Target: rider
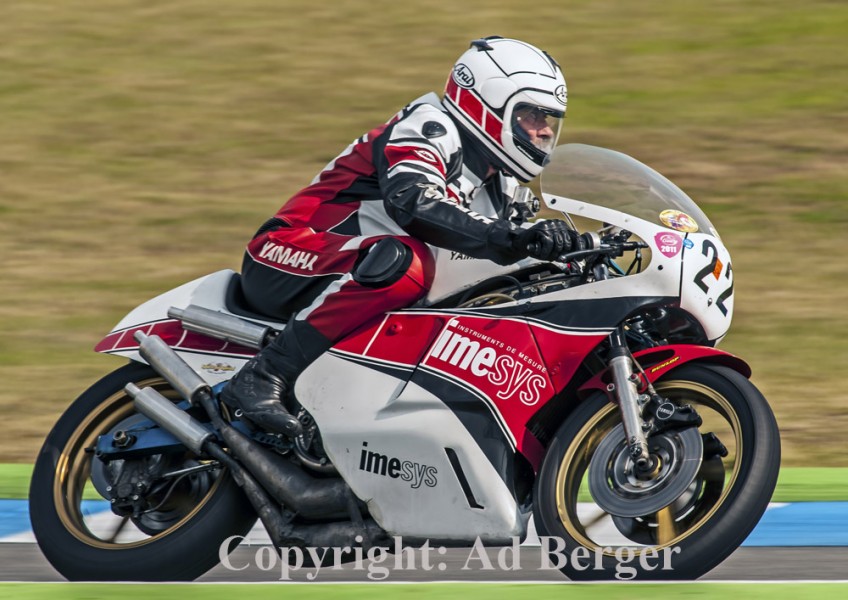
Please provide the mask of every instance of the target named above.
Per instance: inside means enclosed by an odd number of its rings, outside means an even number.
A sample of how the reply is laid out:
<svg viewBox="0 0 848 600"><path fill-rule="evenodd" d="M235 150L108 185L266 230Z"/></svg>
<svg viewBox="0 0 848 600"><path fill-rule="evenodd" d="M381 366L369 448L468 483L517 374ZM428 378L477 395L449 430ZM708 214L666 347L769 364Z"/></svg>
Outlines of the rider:
<svg viewBox="0 0 848 600"><path fill-rule="evenodd" d="M511 199L518 182L527 182L541 172L556 144L566 106L566 84L559 65L546 53L522 41L494 36L475 41L455 63L441 100L432 92L412 102L387 122L356 140L261 227L246 248L241 285L253 310L282 319L291 317L282 333L245 365L223 391L222 399L268 430L294 435L301 431L300 423L283 404L297 376L317 357L350 332L375 316L411 305L424 296L432 282L435 264L428 244L507 265L527 256L550 261L579 243L576 233L555 219L526 225L533 212Z"/></svg>

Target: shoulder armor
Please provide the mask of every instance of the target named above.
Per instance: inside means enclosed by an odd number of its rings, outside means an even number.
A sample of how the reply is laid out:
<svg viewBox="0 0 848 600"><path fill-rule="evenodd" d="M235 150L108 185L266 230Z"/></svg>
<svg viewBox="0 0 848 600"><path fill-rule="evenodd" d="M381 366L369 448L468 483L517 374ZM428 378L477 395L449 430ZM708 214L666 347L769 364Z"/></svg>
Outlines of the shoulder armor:
<svg viewBox="0 0 848 600"><path fill-rule="evenodd" d="M422 128L422 132L425 137L429 138L433 138L440 137L446 135L447 131L445 127L440 123L436 121L427 121Z"/></svg>

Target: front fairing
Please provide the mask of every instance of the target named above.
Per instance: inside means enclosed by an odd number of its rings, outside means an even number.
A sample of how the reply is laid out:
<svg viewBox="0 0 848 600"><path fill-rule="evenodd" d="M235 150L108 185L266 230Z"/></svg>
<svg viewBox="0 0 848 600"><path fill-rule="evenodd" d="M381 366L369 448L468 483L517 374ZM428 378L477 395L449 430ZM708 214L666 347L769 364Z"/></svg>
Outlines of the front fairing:
<svg viewBox="0 0 848 600"><path fill-rule="evenodd" d="M694 201L668 179L631 157L611 150L580 144L569 144L558 147L543 174L541 182L544 202L549 209L564 213L568 218L585 219L596 223L595 227L608 231L613 227L628 230L650 246L649 262L640 272L624 277L618 277L566 291L569 297L609 297L650 296L671 298L700 324L708 340L716 344L728 331L733 313L733 278L730 256L712 223Z"/></svg>

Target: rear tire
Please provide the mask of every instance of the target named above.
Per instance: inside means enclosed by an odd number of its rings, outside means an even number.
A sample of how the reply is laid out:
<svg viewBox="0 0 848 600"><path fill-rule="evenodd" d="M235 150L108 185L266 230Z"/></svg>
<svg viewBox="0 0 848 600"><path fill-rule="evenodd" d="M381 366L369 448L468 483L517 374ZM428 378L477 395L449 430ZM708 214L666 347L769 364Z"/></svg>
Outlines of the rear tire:
<svg viewBox="0 0 848 600"><path fill-rule="evenodd" d="M561 426L550 445L536 481L534 500L534 516L539 535L560 537L566 548L559 553L569 560L560 570L572 580L617 579L695 579L717 566L743 542L762 516L774 491L780 464L780 440L776 421L765 399L750 381L735 371L721 366L689 364L672 371L655 385L659 394L679 404L692 403L700 413L714 413L720 417L704 423L699 430L703 434L717 429L730 454L715 469L717 456L703 463L691 496L675 514L670 507L655 514L633 519L613 518L596 506L593 514L587 515L591 508L583 504L578 515L578 494L584 503L589 499L585 476L591 458L604 436L621 422L618 410L602 392L587 399ZM577 569L571 559L581 553L590 555L581 557ZM615 552L618 547L621 558L633 557L626 563L616 559ZM605 541L616 536L622 541L609 544Z"/></svg>
<svg viewBox="0 0 848 600"><path fill-rule="evenodd" d="M48 436L34 466L29 496L32 527L41 550L52 565L69 580L107 581L112 580L137 580L154 581L193 580L219 563L219 547L229 536L245 536L256 520L256 515L245 496L225 468L205 473L218 473L207 487L201 487L201 499L186 493L180 499L185 514L180 514L180 502L176 503L177 516L172 525L161 531L151 531L142 525L137 533L140 539L122 542L116 533L111 539L94 533L88 500L96 494L90 479L92 465L97 459L91 449L99 435L106 433L135 413L132 402L122 388L131 381L140 387L152 386L168 397L177 398L166 382L149 367L138 363L131 363L102 378L70 405ZM118 528L126 538L123 528L132 520L126 519ZM184 459L190 461L197 458L187 452ZM105 503L106 511L99 514L112 518Z"/></svg>

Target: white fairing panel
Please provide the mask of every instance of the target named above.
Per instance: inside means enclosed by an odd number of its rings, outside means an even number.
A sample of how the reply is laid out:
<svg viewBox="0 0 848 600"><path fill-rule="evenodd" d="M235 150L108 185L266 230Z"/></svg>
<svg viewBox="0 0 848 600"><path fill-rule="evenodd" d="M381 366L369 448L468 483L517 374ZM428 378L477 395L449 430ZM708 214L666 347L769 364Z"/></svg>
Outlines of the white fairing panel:
<svg viewBox="0 0 848 600"><path fill-rule="evenodd" d="M149 322L167 319L167 309L173 306L181 309L193 302L208 308L218 309L224 306L224 294L234 271L228 270L223 270L199 278L168 291L145 302L128 313L115 327L113 331L119 330Z"/></svg>
<svg viewBox="0 0 848 600"><path fill-rule="evenodd" d="M679 295L682 254L684 235L677 233L643 220L621 212L576 200L545 194L544 199L548 207L572 215L612 224L630 231L649 244L651 252L651 262L643 267L643 272L625 277L614 278L545 295L542 299L547 302L559 300L596 298L600 299L618 297L675 297Z"/></svg>
<svg viewBox="0 0 848 600"><path fill-rule="evenodd" d="M734 307L733 284L733 272L729 253L719 238L714 236L700 233L690 233L687 237L687 242L683 255L684 270L681 291L681 307L698 319L710 340L720 340L729 330Z"/></svg>
<svg viewBox="0 0 848 600"><path fill-rule="evenodd" d="M544 301L563 301L580 298L602 298L636 296L659 296L673 298L679 297L681 308L696 318L703 328L708 339L717 342L728 332L733 312L733 279L729 253L717 235L678 231L608 208L571 199L546 194L544 198L548 207L572 215L612 224L630 231L649 244L652 259L641 273L580 286L546 295Z"/></svg>
<svg viewBox="0 0 848 600"><path fill-rule="evenodd" d="M324 447L335 466L357 496L366 502L374 519L392 535L450 540L473 541L478 535L485 541L509 543L511 537L526 535L526 516L520 512L509 490L477 444L450 409L437 398L419 386L326 353L309 367L297 380L295 391L297 398L316 420L322 433ZM483 508L472 508L448 459L445 448L454 449L476 501Z"/></svg>
<svg viewBox="0 0 848 600"><path fill-rule="evenodd" d="M502 266L492 261L472 258L461 253L439 248L430 247L434 254L436 263L434 281L425 299L422 304L429 305L470 287L477 283L496 276L510 273L530 265L537 261L530 259L526 259L511 265Z"/></svg>

